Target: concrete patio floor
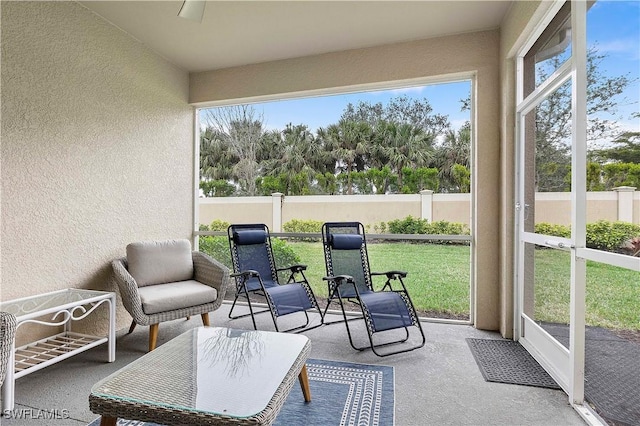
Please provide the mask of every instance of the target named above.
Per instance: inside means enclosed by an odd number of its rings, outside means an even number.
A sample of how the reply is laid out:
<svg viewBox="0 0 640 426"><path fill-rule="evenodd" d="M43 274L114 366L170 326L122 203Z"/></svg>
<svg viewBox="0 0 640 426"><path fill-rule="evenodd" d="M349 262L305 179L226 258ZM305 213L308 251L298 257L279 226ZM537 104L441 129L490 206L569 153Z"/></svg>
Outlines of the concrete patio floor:
<svg viewBox="0 0 640 426"><path fill-rule="evenodd" d="M395 417L397 426L412 425L579 425L586 424L569 404L567 395L562 391L531 387L485 382L464 338L501 338L497 333L480 331L466 325L424 322L423 326L427 340L426 345L418 350L385 358L376 357L371 351L357 352L350 347L344 325L340 324L325 326L305 332L312 342L312 358L371 364L395 366ZM0 419L2 425L26 425L83 426L98 417L88 409L88 395L93 384L144 354L148 344L148 327L138 327L131 335L126 334L127 328L117 332L117 350L115 363L106 363L107 349L104 345L19 379L16 383L16 410L35 414L39 410L57 411L65 419ZM202 325L198 315L188 320L178 320L161 324L158 341L160 345L187 330ZM211 325L247 329L252 329L250 318L229 321L227 316L230 305L225 304L210 315ZM273 330L269 314L258 315L259 330ZM366 338L365 330L354 321L356 336ZM286 327L288 321L297 319L284 317L281 326Z"/></svg>

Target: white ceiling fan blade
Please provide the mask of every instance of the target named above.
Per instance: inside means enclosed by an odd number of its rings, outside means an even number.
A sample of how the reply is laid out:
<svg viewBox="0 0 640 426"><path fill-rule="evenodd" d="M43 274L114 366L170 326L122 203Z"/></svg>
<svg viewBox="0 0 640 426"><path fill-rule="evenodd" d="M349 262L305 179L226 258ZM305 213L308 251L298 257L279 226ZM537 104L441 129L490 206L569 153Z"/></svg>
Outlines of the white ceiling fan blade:
<svg viewBox="0 0 640 426"><path fill-rule="evenodd" d="M183 18L199 22L201 22L203 18L204 11L206 0L185 0L178 14L178 16Z"/></svg>

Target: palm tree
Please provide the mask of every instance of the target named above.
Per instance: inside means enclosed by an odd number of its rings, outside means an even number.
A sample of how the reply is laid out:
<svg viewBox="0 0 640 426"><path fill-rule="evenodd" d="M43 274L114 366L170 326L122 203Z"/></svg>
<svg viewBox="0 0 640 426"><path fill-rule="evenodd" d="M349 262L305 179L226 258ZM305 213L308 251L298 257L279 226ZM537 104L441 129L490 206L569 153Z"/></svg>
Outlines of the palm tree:
<svg viewBox="0 0 640 426"><path fill-rule="evenodd" d="M200 142L200 175L201 179L221 180L228 180L232 179L232 172L233 166L239 159L232 154L225 139L225 135L209 127L202 132Z"/></svg>
<svg viewBox="0 0 640 426"><path fill-rule="evenodd" d="M457 132L451 129L446 132L443 143L437 148L433 165L439 170L440 186L443 191L453 191L459 189L455 178L461 173L455 166L460 165L469 169L471 162L471 145L470 140L471 130L470 123L466 122Z"/></svg>
<svg viewBox="0 0 640 426"><path fill-rule="evenodd" d="M326 139L325 142L329 148L337 162L338 169L347 175L346 189L348 194L353 194L353 184L350 175L351 171L360 171L364 170L366 155L370 152L371 146L372 128L368 123L342 119L337 124L333 124L327 127L326 131L321 131Z"/></svg>
<svg viewBox="0 0 640 426"><path fill-rule="evenodd" d="M276 136L275 134L269 139L274 143L273 147L276 148L271 153L276 155L271 157L268 164L268 174L274 176L280 176L284 177L288 191L294 190L295 193L309 192L309 187L314 175L316 174L315 164L318 160L321 147L317 144L313 135L306 125L296 125L288 124L284 130ZM301 185L300 179L306 175L307 185ZM296 190L293 189L293 182L296 181Z"/></svg>
<svg viewBox="0 0 640 426"><path fill-rule="evenodd" d="M402 169L405 167L411 167L416 168L425 166L433 157L432 139L420 128L410 124L383 121L379 123L376 129L376 152L379 158L386 158L389 166L393 172L397 174L397 180L398 187L401 191L402 185Z"/></svg>

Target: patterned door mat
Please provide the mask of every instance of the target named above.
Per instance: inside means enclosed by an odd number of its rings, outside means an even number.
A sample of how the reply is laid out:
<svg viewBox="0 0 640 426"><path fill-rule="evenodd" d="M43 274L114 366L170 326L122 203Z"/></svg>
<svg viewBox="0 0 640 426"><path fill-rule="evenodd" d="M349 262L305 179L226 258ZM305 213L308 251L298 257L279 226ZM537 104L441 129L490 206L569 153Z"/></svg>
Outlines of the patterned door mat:
<svg viewBox="0 0 640 426"><path fill-rule="evenodd" d="M467 338L466 340L481 372L486 381L539 387L555 389L562 389L553 379L518 342L508 340Z"/></svg>

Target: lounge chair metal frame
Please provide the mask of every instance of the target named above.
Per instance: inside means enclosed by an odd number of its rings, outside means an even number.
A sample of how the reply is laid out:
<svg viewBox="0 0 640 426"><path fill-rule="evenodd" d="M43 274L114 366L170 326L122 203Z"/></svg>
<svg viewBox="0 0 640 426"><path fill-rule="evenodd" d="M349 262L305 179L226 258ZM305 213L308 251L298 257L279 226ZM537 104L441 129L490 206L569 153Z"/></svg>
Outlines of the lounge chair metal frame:
<svg viewBox="0 0 640 426"><path fill-rule="evenodd" d="M370 269L364 227L360 222L328 222L323 225L322 230L323 244L327 276L323 278L328 283L328 292L327 305L323 313L323 318L332 302L338 301L340 305L344 319L324 324L345 323L350 343L353 348L360 351L371 349L375 355L382 357L419 349L425 345L426 339L415 309L403 280L408 274L403 271L371 272ZM357 276L344 274L340 267L335 268L333 250L352 251L354 259L358 251L362 275ZM363 319L367 330L369 346L355 345L348 321ZM378 352L378 348L405 343L410 338L409 326L416 326L422 338L419 344L393 351ZM378 344L374 343L374 333L404 328L404 337L400 339ZM367 304L368 300L376 303L394 304L402 309L395 312L372 312ZM347 318L344 303L344 299L355 303L361 308L362 316ZM373 290L372 276L386 276L386 282L380 291ZM392 322L378 330L375 323L384 320L385 315ZM338 237L344 241L338 250Z"/></svg>
<svg viewBox="0 0 640 426"><path fill-rule="evenodd" d="M300 312L304 313L306 321L303 325L285 330L285 332L296 331L304 331L319 327L323 324L323 314L318 304L315 296L304 273L308 266L298 264L283 268L276 268L268 227L263 224L233 224L227 230L230 250L234 271L231 275L236 281L236 293L229 314L230 320L250 316L255 330L257 330L255 315L266 312L270 312L276 331L280 331L277 322L277 317L291 313ZM256 269L248 269L249 260L241 258L242 247L248 245L255 246L261 251L262 261L268 260L269 271L265 270L265 265L252 266ZM288 306L283 309L279 302L280 296L286 293L292 294L297 292L300 297L305 293L309 306ZM251 299L251 293L265 298L268 309L255 311ZM239 298L243 297L248 305L249 313L240 315L233 315L233 311ZM308 328L310 321L308 309L316 309L321 318L319 324ZM278 272L289 271L289 276L285 284L280 284ZM301 288L293 288L297 285ZM264 247L258 248L259 244ZM258 269L262 269L262 274ZM293 286L289 288L285 286Z"/></svg>

